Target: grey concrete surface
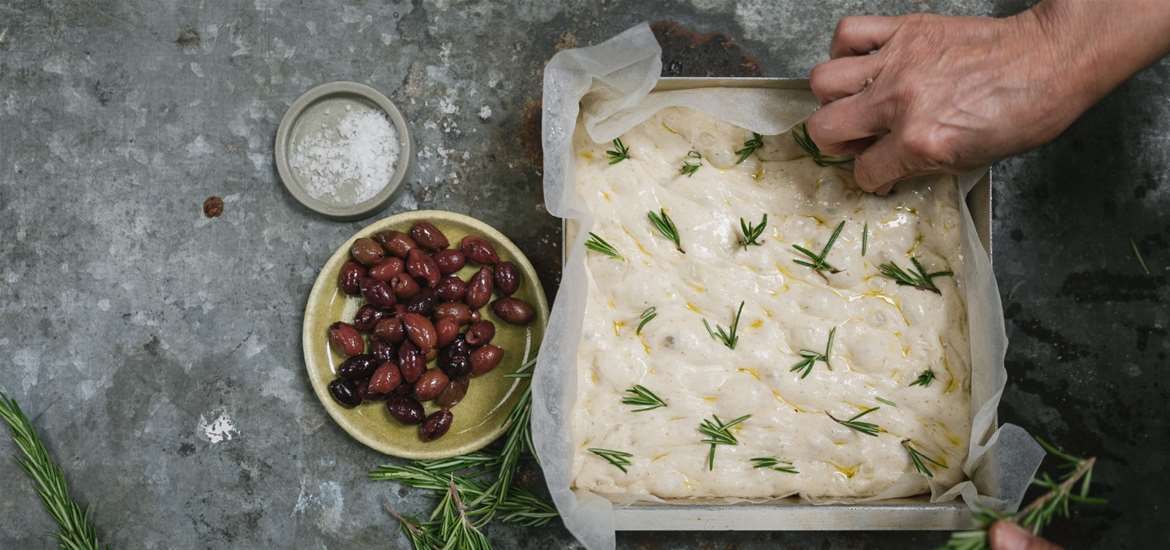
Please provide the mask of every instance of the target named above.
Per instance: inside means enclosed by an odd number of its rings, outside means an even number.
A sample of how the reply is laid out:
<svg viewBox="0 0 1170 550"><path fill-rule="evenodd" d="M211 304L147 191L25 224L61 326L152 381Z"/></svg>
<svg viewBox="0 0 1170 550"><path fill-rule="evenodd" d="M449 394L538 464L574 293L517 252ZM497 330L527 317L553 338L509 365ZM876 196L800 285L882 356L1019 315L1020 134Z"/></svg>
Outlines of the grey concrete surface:
<svg viewBox="0 0 1170 550"><path fill-rule="evenodd" d="M341 241L364 224L330 222L301 209L282 189L272 165L272 140L281 113L298 94L323 81L349 79L372 84L396 101L411 123L420 150L408 190L379 215L430 207L472 213L506 232L531 256L552 293L558 276L558 223L542 209L538 167L524 143L524 111L538 99L542 64L560 47L594 43L642 20L672 19L696 31L725 33L755 57L766 76L802 76L825 55L833 24L843 14L924 11L977 15L1013 13L1024 3L987 1L611 0L599 2L359 0L335 4L287 1L0 0L0 386L27 408L67 472L76 496L90 506L104 538L118 548L400 548L404 543L380 502L417 514L431 507L428 495L364 480L366 470L387 460L351 440L329 420L307 386L300 349L301 310L318 267ZM1071 548L1146 548L1164 545L1168 476L1167 301L1170 270L1170 63L1163 61L1120 88L1052 145L996 165L996 262L1012 343L1002 416L1081 453L1102 457L1097 479L1109 505L1053 526L1051 536ZM628 533L618 539L622 548L928 548L945 539L936 533ZM0 548L50 548L53 528L3 437L0 451ZM531 530L494 526L489 531L498 548L575 548L563 527ZM668 50L668 71L684 74L725 73L742 66ZM200 206L212 194L226 199L222 217L205 219ZM1129 241L1138 245L1152 274L1143 274Z"/></svg>

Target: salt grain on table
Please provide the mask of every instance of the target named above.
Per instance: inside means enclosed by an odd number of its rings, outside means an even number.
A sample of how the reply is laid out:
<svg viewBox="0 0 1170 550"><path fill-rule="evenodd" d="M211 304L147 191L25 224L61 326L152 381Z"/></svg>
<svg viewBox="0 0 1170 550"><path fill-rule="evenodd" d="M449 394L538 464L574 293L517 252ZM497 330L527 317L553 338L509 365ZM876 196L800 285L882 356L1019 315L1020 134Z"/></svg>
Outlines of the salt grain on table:
<svg viewBox="0 0 1170 550"><path fill-rule="evenodd" d="M324 124L306 134L296 145L290 161L291 168L298 174L307 193L315 199L346 204L357 204L373 197L388 184L397 164L400 148L397 132L385 115L377 111L351 111L347 105L348 113L334 126Z"/></svg>

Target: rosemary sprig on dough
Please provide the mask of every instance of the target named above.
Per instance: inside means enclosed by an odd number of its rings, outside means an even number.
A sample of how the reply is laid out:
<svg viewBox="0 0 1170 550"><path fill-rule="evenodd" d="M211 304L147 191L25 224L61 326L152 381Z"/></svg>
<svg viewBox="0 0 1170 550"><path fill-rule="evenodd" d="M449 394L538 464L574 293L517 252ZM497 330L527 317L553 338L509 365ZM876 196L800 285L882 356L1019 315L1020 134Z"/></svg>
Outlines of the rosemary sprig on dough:
<svg viewBox="0 0 1170 550"><path fill-rule="evenodd" d="M713 415L711 419L704 419L699 426L699 431L708 438L703 440L704 443L709 443L710 447L707 458L707 464L709 471L713 470L713 466L716 447L719 445L737 445L738 441L734 434L731 432L731 428L747 420L752 415L748 414L737 418L726 423L722 422L717 415Z"/></svg>
<svg viewBox="0 0 1170 550"><path fill-rule="evenodd" d="M909 386L917 386L928 387L935 378L935 374L933 370L929 369L920 373L913 383Z"/></svg>
<svg viewBox="0 0 1170 550"><path fill-rule="evenodd" d="M765 468L779 472L794 474L798 474L799 472L790 461L780 460L774 457L755 457L750 459L755 469Z"/></svg>
<svg viewBox="0 0 1170 550"><path fill-rule="evenodd" d="M814 365L818 361L823 361L831 371L830 356L835 335L836 327L833 327L830 331L824 353L803 349L798 352L803 359L790 368L790 372L801 372L800 378L803 379L809 375Z"/></svg>
<svg viewBox="0 0 1170 550"><path fill-rule="evenodd" d="M588 249L619 260L624 259L622 255L618 252L616 248L595 233L589 232L589 239L585 241L584 246Z"/></svg>
<svg viewBox="0 0 1170 550"><path fill-rule="evenodd" d="M729 330L725 330L721 325L716 325L714 331L704 317L703 323L710 336L730 349L735 349L738 341L737 329L745 302L742 300L734 316Z"/></svg>
<svg viewBox="0 0 1170 550"><path fill-rule="evenodd" d="M929 478L933 478L933 473L928 465L932 464L936 466L945 468L946 465L934 459L914 448L911 439L905 439L901 441L902 447L906 450L915 469L919 473Z"/></svg>
<svg viewBox="0 0 1170 550"><path fill-rule="evenodd" d="M768 221L767 213L764 213L761 222L757 225L740 218L740 225L742 236L740 243L746 251L749 245L761 246L762 242L758 240L762 234L767 225Z"/></svg>
<svg viewBox="0 0 1170 550"><path fill-rule="evenodd" d="M932 272L927 272L915 256L910 258L913 265L913 270L909 272L905 271L894 262L883 263L879 267L882 276L892 279L900 286L911 286L919 289L941 294L940 289L933 283L933 278L943 276L953 276L953 271L947 270Z"/></svg>
<svg viewBox="0 0 1170 550"><path fill-rule="evenodd" d="M622 141L620 137L612 140L615 150L607 150L606 155L608 158L608 164L613 165L622 161L630 158L629 153L629 149Z"/></svg>
<svg viewBox="0 0 1170 550"><path fill-rule="evenodd" d="M811 156L815 163L821 166L829 166L845 164L852 161L853 157L827 155L823 154L815 143L808 134L806 123L802 123L794 127L791 132L794 140L803 150Z"/></svg>
<svg viewBox="0 0 1170 550"><path fill-rule="evenodd" d="M634 456L630 453L621 451L599 448L587 448L588 451L602 458L625 473L627 472L626 467L632 464L631 458Z"/></svg>
<svg viewBox="0 0 1170 550"><path fill-rule="evenodd" d="M644 310L640 315L640 319L636 329L636 335L640 335L645 325L652 321L657 316L656 307L652 306Z"/></svg>
<svg viewBox="0 0 1170 550"><path fill-rule="evenodd" d="M893 407L897 407L897 404L893 401L884 398L879 396L875 396L875 400L883 404L888 405Z"/></svg>
<svg viewBox="0 0 1170 550"><path fill-rule="evenodd" d="M842 420L835 417L826 411L826 413L831 419L837 423L866 435L876 437L881 430L880 426L869 422L857 420L860 418L872 412L879 410L881 407L873 407L863 411L852 417L846 420Z"/></svg>
<svg viewBox="0 0 1170 550"><path fill-rule="evenodd" d="M692 150L687 153L687 154L683 161L682 165L680 169L680 174L692 177L694 174L701 166L702 155L698 151Z"/></svg>
<svg viewBox="0 0 1170 550"><path fill-rule="evenodd" d="M737 165L743 162L760 148L763 146L762 137L759 133L752 132L752 138L744 142L744 144L742 148L735 151L738 156Z"/></svg>
<svg viewBox="0 0 1170 550"><path fill-rule="evenodd" d="M827 256L838 238L844 226L845 222L843 219L835 228L832 234L819 254L799 245L793 244L792 247L805 256L808 260L794 259L794 263L811 268L823 277L823 272L827 271L831 273L838 273L841 271L834 267L826 261Z"/></svg>
<svg viewBox="0 0 1170 550"><path fill-rule="evenodd" d="M868 236L868 222L865 222L863 227L862 244L861 252L862 256L865 256L867 252Z"/></svg>
<svg viewBox="0 0 1170 550"><path fill-rule="evenodd" d="M660 208L659 212L648 211L647 216L652 225L656 228L661 235L675 244L677 250L681 253L685 254L685 250L681 247L681 242L677 227L664 210Z"/></svg>
<svg viewBox="0 0 1170 550"><path fill-rule="evenodd" d="M641 412L667 406L666 402L647 388L641 385L635 385L625 390L628 395L622 399L622 404L631 405L640 407L631 412Z"/></svg>

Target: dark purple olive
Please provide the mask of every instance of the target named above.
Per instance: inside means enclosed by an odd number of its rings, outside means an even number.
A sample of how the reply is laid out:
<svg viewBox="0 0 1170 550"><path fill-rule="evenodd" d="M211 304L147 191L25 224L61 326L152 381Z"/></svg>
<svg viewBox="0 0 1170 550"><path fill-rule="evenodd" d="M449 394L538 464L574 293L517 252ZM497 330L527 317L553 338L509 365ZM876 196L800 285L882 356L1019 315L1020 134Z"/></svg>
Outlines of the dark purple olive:
<svg viewBox="0 0 1170 550"><path fill-rule="evenodd" d="M436 295L442 300L446 302L462 302L466 294L468 284L456 275L449 275L440 281L435 290Z"/></svg>
<svg viewBox="0 0 1170 550"><path fill-rule="evenodd" d="M397 298L404 301L416 295L420 292L420 287L417 281L407 273L403 272L394 276L389 283L390 287Z"/></svg>
<svg viewBox="0 0 1170 550"><path fill-rule="evenodd" d="M330 395L340 404L345 407L350 408L357 406L363 401L357 389L357 385L354 381L338 378L329 383L328 388Z"/></svg>
<svg viewBox="0 0 1170 550"><path fill-rule="evenodd" d="M396 302L395 294L388 283L368 277L361 281L361 288L362 294L368 304L381 309L385 309L392 308Z"/></svg>
<svg viewBox="0 0 1170 550"><path fill-rule="evenodd" d="M394 256L402 259L406 258L410 250L416 248L418 245L413 239L404 233L392 230L388 230L377 233L373 238L389 253Z"/></svg>
<svg viewBox="0 0 1170 550"><path fill-rule="evenodd" d="M472 350L466 339L465 335L457 335L444 349L449 350L450 353L462 355L469 355Z"/></svg>
<svg viewBox="0 0 1170 550"><path fill-rule="evenodd" d="M359 354L351 357L347 359L338 366L337 373L341 378L352 380L368 378L372 375L379 362L373 355L367 354Z"/></svg>
<svg viewBox="0 0 1170 550"><path fill-rule="evenodd" d="M460 250L454 249L447 249L436 252L432 257L435 263L443 275L447 275L455 273L464 267L466 263L466 259L464 255Z"/></svg>
<svg viewBox="0 0 1170 550"><path fill-rule="evenodd" d="M386 405L388 413L400 423L410 425L418 424L424 421L425 413L423 406L419 402L408 396L393 396L387 400Z"/></svg>
<svg viewBox="0 0 1170 550"><path fill-rule="evenodd" d="M437 251L445 249L449 247L449 241L442 231L430 222L421 221L414 224L410 231L410 237L420 246L432 251Z"/></svg>
<svg viewBox="0 0 1170 550"><path fill-rule="evenodd" d="M406 301L406 311L429 317L432 315L436 304L435 292L428 288L423 288L418 294Z"/></svg>
<svg viewBox="0 0 1170 550"><path fill-rule="evenodd" d="M344 263L339 272L338 281L339 290L348 295L355 296L361 295L360 282L366 275L366 269L359 263L353 260L349 260Z"/></svg>
<svg viewBox="0 0 1170 550"><path fill-rule="evenodd" d="M368 271L368 276L375 279L385 282L389 281L396 275L404 271L404 263L402 259L394 257L390 257L384 259L377 264L371 267Z"/></svg>
<svg viewBox="0 0 1170 550"><path fill-rule="evenodd" d="M371 339L369 353L381 361L393 361L397 359L397 351L394 345L377 339Z"/></svg>
<svg viewBox="0 0 1170 550"><path fill-rule="evenodd" d="M470 346L477 347L490 343L494 336L496 331L495 325L491 321L481 320L472 323L465 335L466 341Z"/></svg>
<svg viewBox="0 0 1170 550"><path fill-rule="evenodd" d="M471 278L464 301L472 310L477 310L487 304L491 300L494 285L493 280L493 269L489 266L484 266Z"/></svg>
<svg viewBox="0 0 1170 550"><path fill-rule="evenodd" d="M510 297L506 297L496 300L492 305L492 310L495 315L501 319L511 324L518 325L525 325L531 322L536 314L531 305L521 300Z"/></svg>
<svg viewBox="0 0 1170 550"><path fill-rule="evenodd" d="M448 377L452 379L464 377L472 373L472 364L469 354L451 353L447 347L439 351L437 361L437 365Z"/></svg>
<svg viewBox="0 0 1170 550"><path fill-rule="evenodd" d="M457 379L453 379L443 391L435 400L436 404L443 408L449 408L459 403L465 396L469 388L470 380L468 377L462 377Z"/></svg>
<svg viewBox="0 0 1170 550"><path fill-rule="evenodd" d="M382 246L374 240L369 238L362 238L355 241L351 246L350 253L353 259L366 266L371 266L381 261L384 256L384 250Z"/></svg>
<svg viewBox="0 0 1170 550"><path fill-rule="evenodd" d="M432 441L444 435L450 428L453 422L453 415L450 410L442 409L433 413L425 419L419 428L419 432L420 438L424 441Z"/></svg>
<svg viewBox="0 0 1170 550"><path fill-rule="evenodd" d="M409 340L404 340L398 350L398 363L403 379L409 383L415 383L426 368L426 356L425 352L419 349L414 343Z"/></svg>
<svg viewBox="0 0 1170 550"><path fill-rule="evenodd" d="M502 296L510 296L518 290L522 281L522 275L516 266L511 262L500 262L495 266L494 275L495 290Z"/></svg>
<svg viewBox="0 0 1170 550"><path fill-rule="evenodd" d="M482 265L493 265L499 262L499 257L490 243L485 239L481 237L473 235L467 235L461 241L460 248L467 260Z"/></svg>
<svg viewBox="0 0 1170 550"><path fill-rule="evenodd" d="M367 333L373 331L377 323L387 314L370 304L363 304L355 314L352 325L360 332Z"/></svg>

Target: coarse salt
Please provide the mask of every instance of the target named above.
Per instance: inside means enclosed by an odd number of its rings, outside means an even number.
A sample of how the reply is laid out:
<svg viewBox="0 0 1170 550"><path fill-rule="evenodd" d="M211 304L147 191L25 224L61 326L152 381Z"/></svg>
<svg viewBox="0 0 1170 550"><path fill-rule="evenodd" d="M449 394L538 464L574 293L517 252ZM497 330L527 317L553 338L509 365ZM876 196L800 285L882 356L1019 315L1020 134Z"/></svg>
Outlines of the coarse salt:
<svg viewBox="0 0 1170 550"><path fill-rule="evenodd" d="M307 133L295 146L289 165L297 173L304 188L311 197L339 204L357 204L372 198L388 184L399 160L400 148L397 130L382 112L373 110L351 110L347 104L345 114L336 125L323 124Z"/></svg>

